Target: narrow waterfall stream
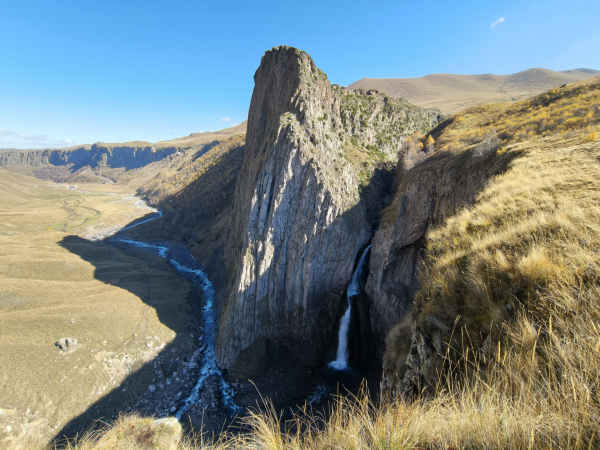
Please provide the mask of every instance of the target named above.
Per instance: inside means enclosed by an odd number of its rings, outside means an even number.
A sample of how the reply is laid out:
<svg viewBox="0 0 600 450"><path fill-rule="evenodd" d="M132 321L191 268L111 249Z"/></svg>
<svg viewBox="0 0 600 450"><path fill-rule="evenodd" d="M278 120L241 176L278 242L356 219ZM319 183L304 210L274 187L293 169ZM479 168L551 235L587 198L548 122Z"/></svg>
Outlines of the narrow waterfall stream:
<svg viewBox="0 0 600 450"><path fill-rule="evenodd" d="M351 314L351 297L358 295L360 292L360 281L363 273L367 255L371 247L370 244L362 254L356 269L348 286L347 291L348 308L341 320L338 336L338 346L336 360L330 363L329 366L337 370L348 370L348 365L349 352L348 349L348 337Z"/></svg>

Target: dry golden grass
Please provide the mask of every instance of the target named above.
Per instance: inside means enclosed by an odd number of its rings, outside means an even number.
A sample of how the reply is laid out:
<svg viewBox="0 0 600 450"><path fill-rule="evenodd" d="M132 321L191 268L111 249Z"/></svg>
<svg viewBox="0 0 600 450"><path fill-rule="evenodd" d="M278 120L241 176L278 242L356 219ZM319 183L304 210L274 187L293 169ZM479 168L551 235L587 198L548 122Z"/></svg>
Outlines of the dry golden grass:
<svg viewBox="0 0 600 450"><path fill-rule="evenodd" d="M576 130L588 128L588 139L593 139L593 133L590 127L595 127L600 121L600 78L596 77L559 88L555 88L539 95L514 104L499 103L473 107L452 116L431 132L428 136L422 137L422 142L431 135L435 140L435 151L460 151L472 145L495 141L496 146L530 140L542 136L547 136L559 133L564 134Z"/></svg>
<svg viewBox="0 0 600 450"><path fill-rule="evenodd" d="M428 404L434 407L440 400L456 412L443 419L452 434L442 440L445 444L460 447L517 448L538 448L584 448L597 446L596 433L600 426L599 404L596 392L600 381L600 327L600 226L600 146L596 144L579 145L579 138L574 138L569 146L562 140L555 138L516 146L508 151L524 151L523 156L514 160L509 171L493 180L477 198L473 206L463 210L428 233L426 263L420 276L421 289L417 295L413 312L418 328L429 334L438 332L449 346L447 355L440 355L426 379L437 395ZM411 324L408 320L394 331L398 335ZM403 361L396 360L396 370L402 373ZM438 377L439 372L447 375L441 382ZM434 324L446 324L447 330ZM464 425L451 424L458 420Z"/></svg>
<svg viewBox="0 0 600 450"><path fill-rule="evenodd" d="M221 435L215 442L198 438L179 442L178 449L441 449L476 448L499 449L595 448L599 447L600 413L598 393L600 357L600 143L580 145L578 135L568 143L555 137L510 147L507 151L522 152L506 173L493 179L470 208L464 209L429 233L427 263L423 271L414 317L423 327L429 315L450 326L443 339L451 345L442 357L443 377L430 374L431 393L411 402L400 398L374 403L368 396L337 398L327 419L307 413L284 425L269 405L261 412L255 412L244 419L247 433ZM138 447L108 447L99 436L90 436L70 448L77 450ZM491 335L491 344L481 349L487 335ZM108 431L114 436L115 426Z"/></svg>
<svg viewBox="0 0 600 450"><path fill-rule="evenodd" d="M187 440L182 441L181 427L176 420L158 421L133 414L134 415L122 415L111 424L104 423L102 427L86 432L82 439L64 442L62 446L65 450L78 449L76 450L111 449L136 450L157 449L174 450L191 442Z"/></svg>
<svg viewBox="0 0 600 450"><path fill-rule="evenodd" d="M138 208L128 195L88 195L61 188L52 188L49 183L27 176L0 170L0 189L6 194L0 197L0 449L40 449L72 418L84 412L95 402L115 392L124 403L133 395L129 386L122 385L129 375L156 356L146 345L146 335L157 336L166 345L177 341L176 331L193 325L186 298L192 287L175 273L164 259L152 254L132 256L106 244L90 242L75 235L91 225L122 226L147 214L147 209ZM80 341L75 349L63 353L53 344L62 337L72 337ZM127 354L127 363L112 365L103 360L122 359ZM96 417L108 414L103 410ZM116 194L118 188L108 187Z"/></svg>

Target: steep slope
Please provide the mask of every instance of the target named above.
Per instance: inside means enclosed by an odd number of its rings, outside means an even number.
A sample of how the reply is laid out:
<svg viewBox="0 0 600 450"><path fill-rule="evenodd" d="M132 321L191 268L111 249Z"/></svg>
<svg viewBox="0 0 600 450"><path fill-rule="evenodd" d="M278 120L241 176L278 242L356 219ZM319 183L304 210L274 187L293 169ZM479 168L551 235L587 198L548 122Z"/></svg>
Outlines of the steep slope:
<svg viewBox="0 0 600 450"><path fill-rule="evenodd" d="M393 161L402 142L408 135L428 129L437 123L438 117L433 112L371 92L354 93L331 84L306 53L290 47L277 47L265 54L255 75L255 86L250 107L244 160L237 183L225 255L231 281L222 311L216 351L219 364L229 369L240 353L259 338L273 339L290 348L302 361L315 363L330 340L343 289L350 277L356 256L371 238L371 229L360 193L361 185L367 185L378 164Z"/></svg>
<svg viewBox="0 0 600 450"><path fill-rule="evenodd" d="M380 229L373 240L370 273L366 288L367 293L372 300L371 316L373 331L379 339L379 349L383 347L383 340L390 329L412 306L414 296L420 287L417 278L422 260L426 233L431 226L440 222L464 206L471 204L489 180L506 169L518 152L505 152L506 146L536 138L576 132L596 125L600 116L600 76L571 84L566 87L552 90L513 105L489 105L470 108L447 119L421 139L421 145L430 136L435 137L435 153L418 165L402 174L398 189L391 206L384 211ZM407 153L401 152L404 166L410 166L405 160L411 158Z"/></svg>
<svg viewBox="0 0 600 450"><path fill-rule="evenodd" d="M180 241L189 247L195 257L203 263L217 289L222 286L226 272L222 270L224 242L229 224L237 177L241 167L244 153L244 135L238 135L222 142L207 146L194 154L186 155L187 161L174 160L161 166L154 176L149 177L138 190L138 195L163 212L163 219L150 222L131 231L133 235L141 239Z"/></svg>
<svg viewBox="0 0 600 450"><path fill-rule="evenodd" d="M371 301L371 314L372 327L380 352L388 332L411 307L414 296L419 287L417 276L423 256L424 240L427 231L431 224L442 220L464 205L472 203L475 196L484 185L487 180L506 169L512 155L499 157L493 155L475 159L471 153L466 153L458 157L441 160L430 159L412 169L408 174L403 177L392 205L384 211L381 225L372 242L372 250L370 264L370 274L367 281L366 291Z"/></svg>
<svg viewBox="0 0 600 450"><path fill-rule="evenodd" d="M492 322L502 327L518 307L538 308L550 279L548 274L563 273L556 250L574 239L583 239L579 225L592 222L590 217L576 216L577 204L591 209L597 196L597 188L592 181L596 175L597 133L600 120L600 77L555 89L508 107L475 107L447 119L429 134L437 138L438 152L403 173L392 205L384 211L380 229L373 239L367 293L371 300L371 316L376 334L381 337L404 318L388 337L384 367L389 386L403 391L423 388L425 382L435 384L454 327L467 326L470 347L481 348L492 333ZM562 275L554 288L569 286L573 279ZM447 142L463 142L462 147L448 150ZM577 264L574 260L565 273L574 270ZM489 139L491 129L498 130L493 139ZM453 352L463 344L452 343Z"/></svg>
<svg viewBox="0 0 600 450"><path fill-rule="evenodd" d="M600 71L589 69L577 69L558 72L545 69L535 68L508 75L495 75L491 74L477 75L433 74L417 78L388 78L382 79L364 78L348 86L349 89L376 89L394 97L404 98L417 105L433 109L439 109L442 113L451 114L471 106L484 103L503 102L514 102L564 84L600 75Z"/></svg>
<svg viewBox="0 0 600 450"><path fill-rule="evenodd" d="M131 169L142 167L152 162L163 159L168 156L177 153L177 147L155 148L148 146L111 146L100 144L94 144L90 146L85 146L70 150L29 150L23 151L17 150L0 152L0 166L17 165L25 165L40 166L47 165L62 166L69 165L75 171L88 165L93 168L120 167Z"/></svg>

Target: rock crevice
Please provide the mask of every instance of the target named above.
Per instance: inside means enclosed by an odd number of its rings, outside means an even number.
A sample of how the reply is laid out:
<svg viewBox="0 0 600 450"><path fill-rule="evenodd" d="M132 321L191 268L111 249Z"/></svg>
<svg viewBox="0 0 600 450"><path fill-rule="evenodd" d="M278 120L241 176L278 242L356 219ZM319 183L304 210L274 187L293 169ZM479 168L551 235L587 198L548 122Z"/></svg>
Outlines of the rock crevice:
<svg viewBox="0 0 600 450"><path fill-rule="evenodd" d="M382 353L386 336L392 327L400 322L412 306L413 299L419 287L417 276L424 253L426 233L430 226L440 222L465 206L472 204L476 195L491 177L506 170L511 157L500 157L493 154L479 157L476 152L467 151L458 155L426 160L403 175L392 203L383 213L380 228L373 239L370 263L370 272L365 289L371 303L371 325L377 340L378 353Z"/></svg>

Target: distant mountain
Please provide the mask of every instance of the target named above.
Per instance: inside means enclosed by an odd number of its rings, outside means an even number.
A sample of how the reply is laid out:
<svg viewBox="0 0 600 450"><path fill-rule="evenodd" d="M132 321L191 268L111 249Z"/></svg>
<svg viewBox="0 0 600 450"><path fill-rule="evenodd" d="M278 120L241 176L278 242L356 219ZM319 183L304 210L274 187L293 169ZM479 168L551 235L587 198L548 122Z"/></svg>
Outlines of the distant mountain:
<svg viewBox="0 0 600 450"><path fill-rule="evenodd" d="M495 75L491 74L475 75L433 74L417 78L385 78L381 79L363 78L347 87L351 89L375 89L394 97L401 97L416 105L432 109L437 109L446 114L450 114L481 103L505 102L518 101L552 88L561 85L600 75L600 71L582 68L562 71L555 71L539 68L534 68L508 75Z"/></svg>
<svg viewBox="0 0 600 450"><path fill-rule="evenodd" d="M232 127L216 131L193 133L184 137L152 143L145 141L134 141L119 143L110 143L98 142L94 144L86 144L69 147L40 149L24 149L0 148L0 152L10 152L14 153L25 152L44 152L48 150L58 150L67 152L79 149L91 150L93 146L113 149L114 148L142 148L147 147L164 148L175 147L185 149L215 141L220 141L238 134L246 134L247 119L241 123ZM0 159L0 166L3 165Z"/></svg>

